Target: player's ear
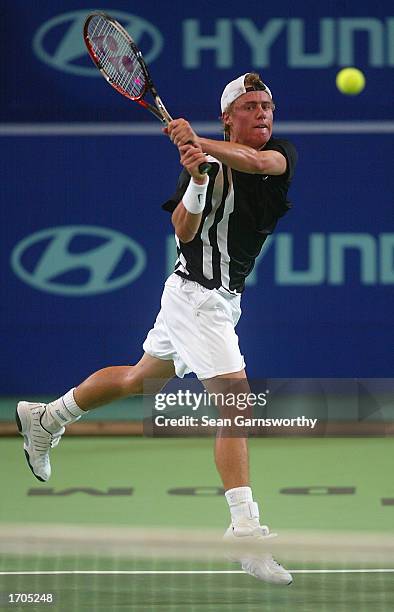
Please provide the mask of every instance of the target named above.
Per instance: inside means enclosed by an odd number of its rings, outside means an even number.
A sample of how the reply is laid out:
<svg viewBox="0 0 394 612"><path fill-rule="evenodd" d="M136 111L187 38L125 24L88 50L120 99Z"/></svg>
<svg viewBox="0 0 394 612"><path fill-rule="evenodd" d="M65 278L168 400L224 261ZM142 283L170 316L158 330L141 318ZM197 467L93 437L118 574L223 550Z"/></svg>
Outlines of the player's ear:
<svg viewBox="0 0 394 612"><path fill-rule="evenodd" d="M229 112L225 111L222 113L222 117L223 125L230 127L232 123L231 116L231 115Z"/></svg>

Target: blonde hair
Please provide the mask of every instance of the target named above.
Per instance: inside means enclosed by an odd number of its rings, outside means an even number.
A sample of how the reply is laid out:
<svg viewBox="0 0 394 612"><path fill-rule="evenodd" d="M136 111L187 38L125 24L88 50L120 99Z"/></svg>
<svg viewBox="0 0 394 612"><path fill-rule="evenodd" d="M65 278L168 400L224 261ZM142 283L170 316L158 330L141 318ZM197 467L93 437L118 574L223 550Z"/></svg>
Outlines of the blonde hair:
<svg viewBox="0 0 394 612"><path fill-rule="evenodd" d="M245 88L249 87L264 91L265 90L265 86L259 74L257 73L248 73L245 77L244 84ZM223 116L221 116L221 120L223 125L224 137L226 141L230 141L230 126L224 123ZM227 106L224 112L231 113L234 103L235 105L236 99ZM273 106L273 110L275 110L275 105L272 101Z"/></svg>

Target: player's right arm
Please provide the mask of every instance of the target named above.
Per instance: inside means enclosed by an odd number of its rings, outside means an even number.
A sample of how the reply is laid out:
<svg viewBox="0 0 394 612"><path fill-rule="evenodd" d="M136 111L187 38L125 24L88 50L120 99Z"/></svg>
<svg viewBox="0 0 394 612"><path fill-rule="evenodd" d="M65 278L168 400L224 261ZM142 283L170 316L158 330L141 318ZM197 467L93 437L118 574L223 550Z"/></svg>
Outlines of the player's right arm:
<svg viewBox="0 0 394 612"><path fill-rule="evenodd" d="M172 214L172 221L176 234L181 242L186 243L191 241L195 236L199 228L205 203L206 188L209 180L207 176L199 174L199 165L207 161L200 145L194 144L187 144L178 147L180 154L180 160L182 164L191 176L190 182L185 194Z"/></svg>
<svg viewBox="0 0 394 612"><path fill-rule="evenodd" d="M235 142L213 140L199 137L194 131L189 123L184 119L180 118L172 121L165 130L171 139L178 148L182 142L192 142L200 145L205 152L231 168L241 172L253 174L281 175L285 173L287 169L287 161L285 156L281 152L274 150L257 150L250 146Z"/></svg>

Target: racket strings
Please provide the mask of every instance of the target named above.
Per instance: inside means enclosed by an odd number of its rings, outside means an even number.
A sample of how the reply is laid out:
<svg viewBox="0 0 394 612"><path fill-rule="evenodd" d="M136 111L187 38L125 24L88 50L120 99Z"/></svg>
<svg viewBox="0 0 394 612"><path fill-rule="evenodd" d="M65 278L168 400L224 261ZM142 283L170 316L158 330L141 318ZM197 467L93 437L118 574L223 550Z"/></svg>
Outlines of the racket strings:
<svg viewBox="0 0 394 612"><path fill-rule="evenodd" d="M92 49L105 73L106 73L113 83L120 87L130 96L135 99L140 98L145 90L146 79L142 69L134 52L130 45L128 38L124 35L110 22L100 16L96 16L89 22L88 35Z"/></svg>

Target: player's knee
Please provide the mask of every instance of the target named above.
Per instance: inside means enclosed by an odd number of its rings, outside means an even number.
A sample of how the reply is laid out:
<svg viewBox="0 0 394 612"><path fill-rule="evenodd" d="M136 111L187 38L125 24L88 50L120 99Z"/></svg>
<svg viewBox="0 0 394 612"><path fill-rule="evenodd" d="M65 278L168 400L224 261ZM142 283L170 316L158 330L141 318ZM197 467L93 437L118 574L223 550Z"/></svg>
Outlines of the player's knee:
<svg viewBox="0 0 394 612"><path fill-rule="evenodd" d="M130 366L126 374L124 382L124 386L125 394L128 395L143 394L143 380L141 374L138 369L134 366Z"/></svg>

